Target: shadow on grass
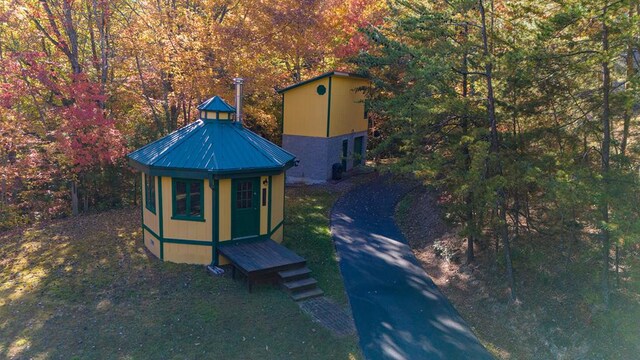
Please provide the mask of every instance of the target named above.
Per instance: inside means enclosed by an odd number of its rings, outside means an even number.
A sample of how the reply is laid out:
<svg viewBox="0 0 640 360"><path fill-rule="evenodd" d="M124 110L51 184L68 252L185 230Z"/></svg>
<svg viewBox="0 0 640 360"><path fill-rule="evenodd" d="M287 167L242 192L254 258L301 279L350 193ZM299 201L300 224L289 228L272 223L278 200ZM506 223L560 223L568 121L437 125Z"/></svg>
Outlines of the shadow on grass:
<svg viewBox="0 0 640 360"><path fill-rule="evenodd" d="M139 210L121 210L59 221L0 234L0 358L238 358L247 359L328 358L346 359L359 356L354 338L335 338L327 331L315 324L281 291L267 286L260 286L250 295L241 282L233 281L228 277L214 278L207 275L203 267L164 263L148 255L142 243Z"/></svg>
<svg viewBox="0 0 640 360"><path fill-rule="evenodd" d="M341 191L331 191L331 186L310 186L302 188L295 188L288 190L286 199L287 207L284 235L284 244L307 260L307 264L312 271L312 275L318 282L319 287L329 296L345 306L346 297L342 278L339 271L337 260L329 226L329 213L334 203L342 193Z"/></svg>

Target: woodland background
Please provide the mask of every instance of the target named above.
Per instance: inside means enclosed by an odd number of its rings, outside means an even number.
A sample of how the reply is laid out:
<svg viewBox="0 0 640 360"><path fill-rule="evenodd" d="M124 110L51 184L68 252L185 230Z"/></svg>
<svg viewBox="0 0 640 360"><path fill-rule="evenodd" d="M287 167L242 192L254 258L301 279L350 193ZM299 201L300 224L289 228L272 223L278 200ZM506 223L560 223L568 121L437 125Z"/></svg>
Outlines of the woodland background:
<svg viewBox="0 0 640 360"><path fill-rule="evenodd" d="M195 0L191 1L2 0L0 8L0 229L81 212L127 206L137 202L139 182L123 160L125 154L196 119L196 105L215 94L232 99L232 77L245 77L247 127L278 143L281 99L275 90L331 69L357 71L373 80L367 105L371 129L371 158L397 172L413 174L437 189L447 218L467 241L465 262L473 263L476 251L495 253L495 270L503 273L510 303L520 302L516 268L529 259L521 244L543 238L554 243L541 258L555 256L552 272L570 275L575 271L589 272L583 302L592 309L609 309L614 299L638 306L640 288L637 274L640 201L638 123L640 48L640 6L637 0L564 0L550 1L452 0L417 1L337 0Z"/></svg>
<svg viewBox="0 0 640 360"><path fill-rule="evenodd" d="M232 101L232 77L246 77L246 109L248 126L272 140L278 140L278 119L281 101L275 90L341 65L364 45L364 36L357 31L368 24L382 23L384 3L368 0L340 1L69 1L3 1L0 5L0 192L0 229L34 220L63 216L83 211L123 206L136 201L136 181L126 165L124 154L197 119L196 106L209 97L218 95Z"/></svg>

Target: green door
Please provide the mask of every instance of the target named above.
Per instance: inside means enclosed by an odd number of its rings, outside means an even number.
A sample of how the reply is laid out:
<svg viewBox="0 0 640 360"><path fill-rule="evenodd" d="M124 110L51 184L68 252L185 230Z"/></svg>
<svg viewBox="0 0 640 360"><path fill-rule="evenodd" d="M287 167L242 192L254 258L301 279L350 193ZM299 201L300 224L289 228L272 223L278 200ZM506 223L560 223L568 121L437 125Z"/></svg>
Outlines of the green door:
<svg viewBox="0 0 640 360"><path fill-rule="evenodd" d="M260 222L259 197L259 187L260 185L259 178L247 178L245 179L233 179L232 184L232 212L231 216L232 228L232 238L234 239L250 237L259 235Z"/></svg>
<svg viewBox="0 0 640 360"><path fill-rule="evenodd" d="M354 156L353 165L354 167L361 164L363 155L362 156L363 138L361 135L360 137L356 137L354 140L354 150L353 152Z"/></svg>
<svg viewBox="0 0 640 360"><path fill-rule="evenodd" d="M343 171L346 171L347 170L347 166L348 148L348 141L346 138L342 143L342 159L341 163L342 165Z"/></svg>

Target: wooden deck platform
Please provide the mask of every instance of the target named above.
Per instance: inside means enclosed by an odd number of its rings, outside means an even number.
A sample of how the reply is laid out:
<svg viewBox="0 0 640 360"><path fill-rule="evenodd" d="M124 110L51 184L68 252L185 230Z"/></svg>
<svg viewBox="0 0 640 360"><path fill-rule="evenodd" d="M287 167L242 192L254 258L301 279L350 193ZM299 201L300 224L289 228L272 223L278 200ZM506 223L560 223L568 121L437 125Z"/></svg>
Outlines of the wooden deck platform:
<svg viewBox="0 0 640 360"><path fill-rule="evenodd" d="M269 279L277 281L278 272L290 270L306 266L306 260L292 251L270 239L262 239L245 242L235 242L227 244L223 242L219 244L219 250L222 255L229 259L233 267L233 274L234 279L236 270L240 271L246 278L250 292L254 282L261 279Z"/></svg>

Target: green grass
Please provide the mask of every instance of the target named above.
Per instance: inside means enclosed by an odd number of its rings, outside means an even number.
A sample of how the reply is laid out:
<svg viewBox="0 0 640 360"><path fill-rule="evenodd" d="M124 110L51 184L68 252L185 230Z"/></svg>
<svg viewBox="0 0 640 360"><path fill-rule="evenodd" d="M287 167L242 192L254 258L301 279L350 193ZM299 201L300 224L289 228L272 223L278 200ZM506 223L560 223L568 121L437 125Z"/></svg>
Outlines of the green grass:
<svg viewBox="0 0 640 360"><path fill-rule="evenodd" d="M139 210L121 210L59 221L0 234L0 358L145 359L149 358L178 359L208 358L251 359L343 359L360 358L356 337L338 338L310 320L286 294L268 285L257 286L250 295L241 281L234 281L228 277L210 277L201 266L181 265L162 262L147 254L141 239ZM286 243L308 259L315 276L328 295L344 304L345 296L328 231L327 211L337 196L313 187L308 194L301 188L294 199L288 191Z"/></svg>
<svg viewBox="0 0 640 360"><path fill-rule="evenodd" d="M342 304L347 303L343 282L338 267L335 251L328 224L331 207L341 193L329 191L326 187L315 187L293 188L287 192L286 200L287 208L283 244L296 252L307 260L308 267L313 271L312 275L318 282L320 288L328 295Z"/></svg>

